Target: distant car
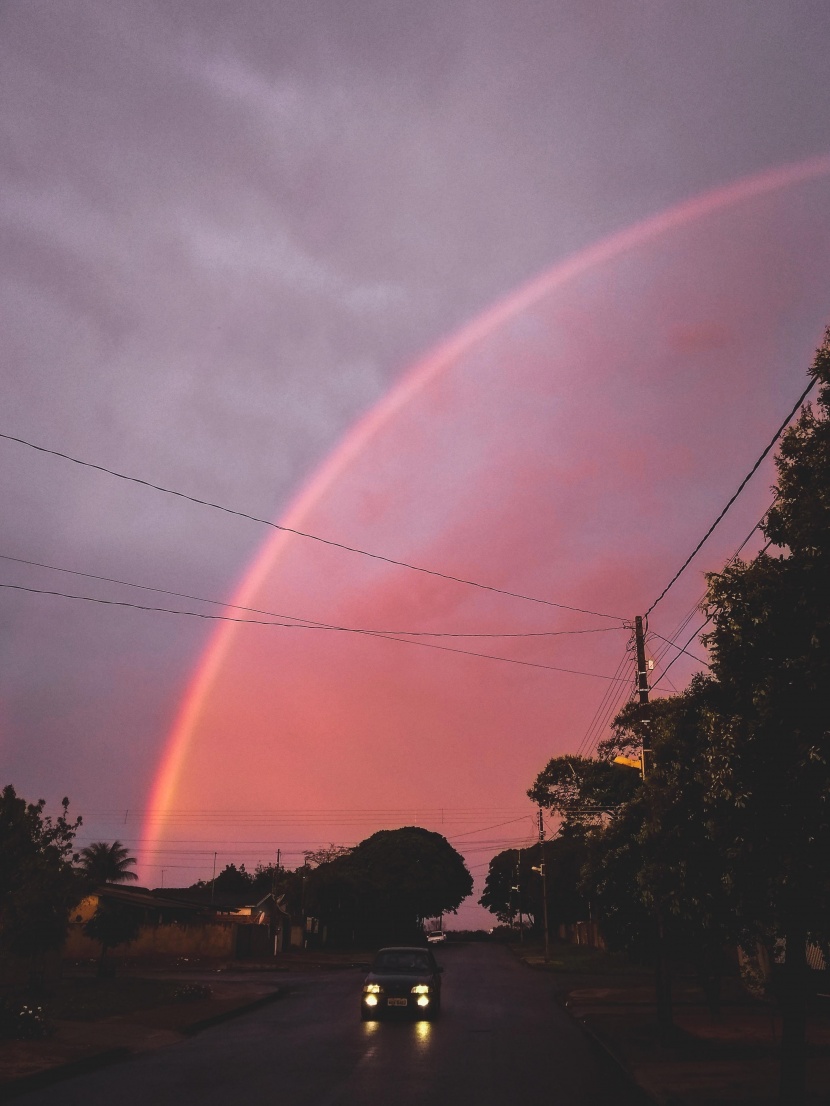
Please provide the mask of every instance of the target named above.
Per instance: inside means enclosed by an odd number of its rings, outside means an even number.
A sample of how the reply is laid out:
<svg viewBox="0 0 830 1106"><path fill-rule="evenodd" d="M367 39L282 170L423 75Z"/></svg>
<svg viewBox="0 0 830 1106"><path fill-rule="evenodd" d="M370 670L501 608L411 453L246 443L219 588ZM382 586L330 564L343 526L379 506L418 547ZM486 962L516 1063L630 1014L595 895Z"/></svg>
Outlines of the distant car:
<svg viewBox="0 0 830 1106"><path fill-rule="evenodd" d="M445 932L437 931L427 934L427 940L429 944L436 944L443 943L447 940Z"/></svg>
<svg viewBox="0 0 830 1106"><path fill-rule="evenodd" d="M386 947L379 951L364 982L361 1000L361 1020L376 1020L384 1016L402 1015L431 1020L439 1014L441 1002L441 970L428 947Z"/></svg>

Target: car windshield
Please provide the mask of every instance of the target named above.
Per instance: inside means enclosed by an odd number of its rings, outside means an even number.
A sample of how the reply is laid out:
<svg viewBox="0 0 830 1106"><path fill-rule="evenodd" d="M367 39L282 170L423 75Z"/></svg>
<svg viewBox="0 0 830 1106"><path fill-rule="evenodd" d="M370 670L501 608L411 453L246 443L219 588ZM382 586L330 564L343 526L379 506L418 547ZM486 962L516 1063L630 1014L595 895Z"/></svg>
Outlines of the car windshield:
<svg viewBox="0 0 830 1106"><path fill-rule="evenodd" d="M432 972L431 963L428 955L417 950L387 950L381 952L376 956L373 967L374 972L389 972L405 974L420 974Z"/></svg>

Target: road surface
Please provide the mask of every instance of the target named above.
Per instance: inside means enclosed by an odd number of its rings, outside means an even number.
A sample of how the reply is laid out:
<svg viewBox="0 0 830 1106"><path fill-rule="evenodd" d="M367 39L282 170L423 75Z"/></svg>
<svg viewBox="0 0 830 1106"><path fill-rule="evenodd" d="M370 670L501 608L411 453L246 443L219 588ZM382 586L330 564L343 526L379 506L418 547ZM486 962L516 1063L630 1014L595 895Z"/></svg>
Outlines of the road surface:
<svg viewBox="0 0 830 1106"><path fill-rule="evenodd" d="M184 1041L16 1099L20 1106L110 1106L222 1106L243 1102L285 1103L294 1106L355 1106L378 1102L401 1106L542 1106L640 1106L642 1100L554 1000L550 977L524 966L500 945L445 945L435 952L444 969L442 1011L437 1022L360 1022L359 1001L363 973L355 969L281 976L288 992L283 999Z"/></svg>

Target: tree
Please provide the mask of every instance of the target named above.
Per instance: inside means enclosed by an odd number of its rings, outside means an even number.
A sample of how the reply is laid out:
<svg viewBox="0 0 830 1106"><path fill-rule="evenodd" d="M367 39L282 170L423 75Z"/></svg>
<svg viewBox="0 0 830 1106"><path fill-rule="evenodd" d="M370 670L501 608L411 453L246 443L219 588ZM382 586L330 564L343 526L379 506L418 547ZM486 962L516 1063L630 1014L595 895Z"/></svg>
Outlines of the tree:
<svg viewBox="0 0 830 1106"><path fill-rule="evenodd" d="M810 370L821 386L815 408L805 408L796 424L784 436L776 462L778 476L775 503L761 529L778 551L764 552L749 563L738 562L710 577L705 606L714 626L705 639L711 651L712 671L723 689L722 715L711 726L712 761L711 800L735 876L734 890L746 931L785 936L786 950L781 991L783 1022L780 1100L794 1106L805 1100L806 1012L807 973L804 948L809 935L825 943L830 937L830 870L826 862L830 845L830 607L826 600L830 575L830 328Z"/></svg>
<svg viewBox="0 0 830 1106"><path fill-rule="evenodd" d="M246 870L245 865L241 864L238 869L235 864L228 864L216 877L214 883L214 890L224 895L246 895L252 892L254 884L254 877Z"/></svg>
<svg viewBox="0 0 830 1106"><path fill-rule="evenodd" d="M83 926L83 932L88 936L100 942L102 951L98 964L98 975L103 977L109 975L106 955L109 950L123 944L131 942L138 936L142 922L141 912L130 904L104 898L99 901L94 916Z"/></svg>
<svg viewBox="0 0 830 1106"><path fill-rule="evenodd" d="M542 884L538 871L541 861L545 861L549 923L551 927L583 921L590 916L590 906L582 890L581 870L587 858L587 839L582 827L563 826L556 838L541 845L537 843L521 849L508 849L491 859L480 904L490 911L505 925L515 922L520 912L528 928L539 928L543 917Z"/></svg>
<svg viewBox="0 0 830 1106"><path fill-rule="evenodd" d="M60 948L67 934L70 910L81 897L82 889L73 862L76 858L73 849L74 837L81 823L80 818L71 823L68 818L69 799L62 800L63 813L54 820L43 814L45 802L26 803L9 784L0 794L0 953L32 958L41 953Z"/></svg>
<svg viewBox="0 0 830 1106"><path fill-rule="evenodd" d="M672 1034L670 967L672 952L695 962L713 1009L717 1006L724 940L737 932L725 891L723 857L712 837L703 797L708 776L701 738L702 718L716 697L714 682L699 679L683 694L647 704L631 703L615 718L612 736L600 745L597 758L557 757L549 762L528 793L533 800L555 810L563 819L563 840L571 835L571 864L558 878L560 890L552 895L549 910L562 915L561 896L573 895L572 912L589 900L597 908L608 945L655 964L660 1028L666 1039ZM639 752L647 737L652 749L648 778L613 762L616 755ZM554 874L549 862L548 878Z"/></svg>
<svg viewBox="0 0 830 1106"><path fill-rule="evenodd" d="M339 858L347 855L352 852L352 847L342 845L330 844L329 846L321 848L317 850L308 850L304 852L304 866L311 868L315 868L322 864L327 863Z"/></svg>
<svg viewBox="0 0 830 1106"><path fill-rule="evenodd" d="M382 830L357 845L351 852L308 871L306 905L309 912L318 914L329 927L334 938L344 943L415 939L420 934L423 919L454 911L472 891L473 882L462 858L442 835L417 827L406 827L395 830Z"/></svg>
<svg viewBox="0 0 830 1106"><path fill-rule="evenodd" d="M491 859L482 895L478 903L495 915L502 924L513 924L518 914L522 915L528 927L532 927L536 914L540 912L540 904L535 897L531 900L532 882L530 876L531 867L529 860L532 846L523 850L509 849L501 852ZM535 862L538 866L538 857Z"/></svg>
<svg viewBox="0 0 830 1106"><path fill-rule="evenodd" d="M651 745L650 767L638 798L628 805L621 820L615 821L604 838L615 837L616 844L610 855L594 858L594 866L604 871L606 893L614 884L623 901L628 901L629 922L613 932L622 919L618 908L606 926L612 942L620 939L631 948L647 947L656 925L664 953L695 964L713 1013L717 1013L725 944L737 942L739 930L731 888L734 874L720 838L709 796L712 751L706 735L719 711L721 688L712 678L698 676L683 693L645 704L629 703L614 720L614 737L604 744L609 748L641 748L647 737ZM629 885L635 887L639 903L631 903ZM630 849L626 851L624 826L631 834ZM621 865L620 873L608 872L615 863Z"/></svg>
<svg viewBox="0 0 830 1106"><path fill-rule="evenodd" d="M630 751L627 747L603 750L601 758L587 758L575 755L566 755L552 758L539 774L527 794L535 804L554 811L568 824L594 823L600 815L611 813L633 797L639 787L639 779L635 773L623 771L612 763L613 752Z"/></svg>
<svg viewBox="0 0 830 1106"><path fill-rule="evenodd" d="M136 864L136 859L128 854L128 849L117 840L111 843L102 841L94 842L82 849L79 855L80 865L92 887L97 887L106 883L120 883L128 881L136 881L138 876L129 869Z"/></svg>

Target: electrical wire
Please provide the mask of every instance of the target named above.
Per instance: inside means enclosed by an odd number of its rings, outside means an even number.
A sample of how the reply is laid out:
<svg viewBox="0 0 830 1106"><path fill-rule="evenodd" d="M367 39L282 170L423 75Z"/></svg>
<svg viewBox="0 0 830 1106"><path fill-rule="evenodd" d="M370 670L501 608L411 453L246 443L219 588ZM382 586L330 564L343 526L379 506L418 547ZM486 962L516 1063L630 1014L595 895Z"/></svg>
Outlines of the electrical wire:
<svg viewBox="0 0 830 1106"><path fill-rule="evenodd" d="M98 581L212 605L234 610L266 615L270 618L292 620L291 624L277 623L258 623L298 629L322 629L334 631L370 634L399 635L410 637L455 638L473 639L480 638L523 638L550 637L614 631L618 627L606 627L575 630L491 633L432 632L391 629L374 629L345 626L226 602L194 595L66 568L0 553L1 560ZM249 618L240 621L254 621Z"/></svg>
<svg viewBox="0 0 830 1106"><path fill-rule="evenodd" d="M580 743L577 749L577 755L583 755L584 751L587 747L595 727L601 714L605 709L611 695L613 685L609 684L606 689L592 717ZM628 644L623 649L622 656L613 674L617 677L621 677L625 665L628 659L629 653Z"/></svg>
<svg viewBox="0 0 830 1106"><path fill-rule="evenodd" d="M511 591L413 564L290 527L174 489L91 462L73 456L0 431L0 439L5 440L104 474L236 517L242 518L281 532L321 543L327 546L367 557L378 561L494 593L530 602L620 622L625 621L618 616L577 607Z"/></svg>
<svg viewBox="0 0 830 1106"><path fill-rule="evenodd" d="M609 684L599 704L577 749L577 755L583 755L596 744L596 739L603 730L609 719L616 710L625 688L631 677L622 675L626 665L632 666L630 643L627 643L613 677L618 681L616 687L619 691L615 698L615 685Z"/></svg>
<svg viewBox="0 0 830 1106"><path fill-rule="evenodd" d="M263 620L245 619L202 612L184 611L133 603L127 601L111 600L5 583L0 583L0 587L18 591L98 604L194 618L287 628L303 628ZM351 631L346 628L338 628L345 632L352 632L409 645L527 667L606 680L614 678L602 674L549 665L537 662L482 653L471 650L459 649L368 630Z"/></svg>
<svg viewBox="0 0 830 1106"><path fill-rule="evenodd" d="M657 597L646 612L646 617L650 614L682 574L711 535L717 526L740 495L744 488L776 443L806 398L817 382L817 378L813 378L803 392L794 406L769 443L718 516L691 553L663 590Z"/></svg>
<svg viewBox="0 0 830 1106"><path fill-rule="evenodd" d="M453 835L453 836L447 839L452 842L464 837L496 828L500 828L503 826L524 820L528 815L525 814L516 818L478 829L467 831L463 833Z"/></svg>
<svg viewBox="0 0 830 1106"><path fill-rule="evenodd" d="M654 659L656 663L661 662L671 648L679 650L678 654L674 657L671 663L678 659L680 653L684 653L699 663L703 664L708 668L712 667L708 661L699 658L688 652L686 648L677 645L675 639L682 633L694 616L700 609L706 593L704 592L698 601L687 614L670 639L663 638L654 631L649 631L649 636L659 637L665 644L656 651ZM754 534L762 525L777 498L776 494L773 502L727 561L724 567L727 568L736 562L739 556ZM670 666L669 664L651 686L654 689L665 676ZM708 624L707 620L686 643L687 646L707 623ZM765 553L772 543L768 541L758 553Z"/></svg>
<svg viewBox="0 0 830 1106"><path fill-rule="evenodd" d="M685 654L698 663L705 665L707 668L711 667L708 661L698 657L688 651L686 648L677 646L675 642L671 641L652 631L652 636L659 638L669 646ZM665 676L665 670L663 674Z"/></svg>
<svg viewBox="0 0 830 1106"><path fill-rule="evenodd" d="M654 682L654 686L662 680L673 665L677 661L681 655L686 653L686 648L691 642L695 640L708 623L713 620L711 615L692 635L679 650L678 652L666 666Z"/></svg>

